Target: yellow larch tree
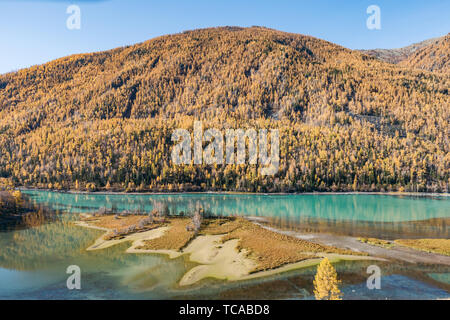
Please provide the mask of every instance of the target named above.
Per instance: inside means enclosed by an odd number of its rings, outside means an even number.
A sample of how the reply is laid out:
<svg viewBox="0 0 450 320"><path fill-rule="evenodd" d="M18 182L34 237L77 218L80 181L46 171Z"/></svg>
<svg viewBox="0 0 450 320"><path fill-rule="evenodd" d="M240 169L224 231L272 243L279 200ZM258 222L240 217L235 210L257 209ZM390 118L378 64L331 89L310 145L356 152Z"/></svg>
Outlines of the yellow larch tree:
<svg viewBox="0 0 450 320"><path fill-rule="evenodd" d="M316 275L314 281L314 292L316 300L342 300L342 294L338 286L340 282L337 278L337 273L336 271L328 259L329 258L324 258L318 266Z"/></svg>

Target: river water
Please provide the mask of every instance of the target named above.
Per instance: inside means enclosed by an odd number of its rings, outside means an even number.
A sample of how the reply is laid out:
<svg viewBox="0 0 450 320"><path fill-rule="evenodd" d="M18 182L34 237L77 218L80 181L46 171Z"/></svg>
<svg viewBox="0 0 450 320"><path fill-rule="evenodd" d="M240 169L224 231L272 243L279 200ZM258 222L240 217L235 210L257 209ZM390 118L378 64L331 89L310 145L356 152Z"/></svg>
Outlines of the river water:
<svg viewBox="0 0 450 320"><path fill-rule="evenodd" d="M120 212L125 210L145 213L155 209L164 210L173 214L190 213L199 208L212 215L236 215L266 218L275 227L302 231L323 232L359 236L371 236L386 239L411 238L449 238L450 196L407 196L356 194L257 195L241 194L180 194L148 195L120 194L80 194L43 191L24 191L25 196L33 203L56 212L59 219L34 227L0 232L0 299L250 299L310 299L312 292L312 280L315 273L315 267L298 270L266 278L242 282L229 282L211 279L205 280L189 288L180 288L177 283L185 272L194 266L185 256L171 261L166 256L139 254L126 254L127 243L96 252L85 251L103 232L74 226L71 222L77 218L79 213L93 212L102 207ZM382 286L380 290L368 290L366 284L368 266L375 263L370 261L358 262L352 261L336 263L337 269L345 299L427 299L450 298L450 267L439 265L427 265L398 262L375 262L382 270ZM66 268L71 265L78 265L81 270L81 290L68 290Z"/></svg>

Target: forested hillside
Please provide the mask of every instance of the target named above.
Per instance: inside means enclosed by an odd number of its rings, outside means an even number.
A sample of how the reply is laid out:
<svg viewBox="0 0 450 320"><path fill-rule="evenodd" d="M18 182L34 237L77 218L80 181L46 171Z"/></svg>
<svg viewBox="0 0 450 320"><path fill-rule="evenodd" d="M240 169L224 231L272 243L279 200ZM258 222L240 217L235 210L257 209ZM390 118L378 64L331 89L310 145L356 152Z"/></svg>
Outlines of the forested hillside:
<svg viewBox="0 0 450 320"><path fill-rule="evenodd" d="M396 64L401 62L401 61L405 60L415 52L427 46L437 42L442 38L435 38L431 39L428 39L421 42L410 45L405 47L392 49L381 49L359 50L364 53L375 57L383 61Z"/></svg>
<svg viewBox="0 0 450 320"><path fill-rule="evenodd" d="M243 28L232 27L197 30L161 37L139 44L104 52L70 56L41 65L0 76L0 183L58 189L95 190L160 191L216 190L266 192L341 191L448 191L450 180L449 126L450 114L450 73L433 72L387 63L370 56L312 37L281 32L261 27ZM280 171L274 176L259 176L257 165L176 166L171 163L171 133L177 128L192 128L194 120L203 120L204 128L278 128L280 132Z"/></svg>
<svg viewBox="0 0 450 320"><path fill-rule="evenodd" d="M401 48L395 49L386 49L360 50L364 53L386 62L392 63L411 68L421 69L430 71L441 72L450 72L450 34L447 34L446 36L430 39Z"/></svg>
<svg viewBox="0 0 450 320"><path fill-rule="evenodd" d="M450 33L437 41L416 51L412 54L408 56L408 58L398 63L403 66L433 71L450 73Z"/></svg>

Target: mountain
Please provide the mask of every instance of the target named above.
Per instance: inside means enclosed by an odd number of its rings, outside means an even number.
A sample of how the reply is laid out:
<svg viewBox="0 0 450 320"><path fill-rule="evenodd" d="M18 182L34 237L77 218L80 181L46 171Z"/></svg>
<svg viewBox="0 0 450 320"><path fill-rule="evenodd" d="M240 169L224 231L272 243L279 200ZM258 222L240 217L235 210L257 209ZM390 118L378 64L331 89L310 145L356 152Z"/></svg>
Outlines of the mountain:
<svg viewBox="0 0 450 320"><path fill-rule="evenodd" d="M419 69L441 72L450 72L450 34L447 35L414 52L406 59L398 63L403 66Z"/></svg>
<svg viewBox="0 0 450 320"><path fill-rule="evenodd" d="M440 38L433 38L401 48L389 49L381 49L359 50L362 52L369 55L386 62L396 64L406 59L415 52L420 49L434 43L439 41Z"/></svg>
<svg viewBox="0 0 450 320"><path fill-rule="evenodd" d="M360 51L383 61L412 68L421 69L431 71L446 72L450 72L450 34L447 34L446 36L430 39L401 48L395 49L384 49L362 50Z"/></svg>
<svg viewBox="0 0 450 320"><path fill-rule="evenodd" d="M0 76L0 175L5 183L46 188L92 190L229 190L262 192L380 190L446 191L449 184L449 99L450 75L394 65L316 38L259 27L246 28L224 27L190 31L156 38L143 43L102 52L70 56L37 66ZM227 128L278 128L280 132L280 170L274 177L258 175L258 165L176 166L170 162L171 132L180 127L192 129L193 120L204 120L204 127Z"/></svg>

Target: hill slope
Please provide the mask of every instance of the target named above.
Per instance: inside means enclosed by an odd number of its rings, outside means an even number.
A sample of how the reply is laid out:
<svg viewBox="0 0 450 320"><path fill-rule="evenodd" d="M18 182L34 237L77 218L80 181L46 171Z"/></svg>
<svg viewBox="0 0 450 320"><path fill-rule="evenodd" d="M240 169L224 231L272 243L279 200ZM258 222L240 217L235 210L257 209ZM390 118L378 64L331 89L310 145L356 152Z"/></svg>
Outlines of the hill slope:
<svg viewBox="0 0 450 320"><path fill-rule="evenodd" d="M423 41L406 47L395 49L384 49L362 50L360 51L382 61L412 68L421 69L431 71L446 72L450 72L450 33L448 35Z"/></svg>
<svg viewBox="0 0 450 320"><path fill-rule="evenodd" d="M446 72L450 72L450 34L448 34L437 41L430 44L416 51L412 54L408 56L408 58L400 62L400 65L413 68L427 70L431 71Z"/></svg>
<svg viewBox="0 0 450 320"><path fill-rule="evenodd" d="M0 176L19 185L74 189L181 190L294 191L329 190L447 190L449 182L449 98L450 76L399 67L319 39L259 27L247 28L228 27L198 30L156 38L143 43L104 52L71 56L42 65L0 76ZM171 133L178 127L192 128L193 120L205 120L205 125L216 127L275 127L281 130L281 164L279 173L274 177L259 177L256 166L173 166L170 161Z"/></svg>
<svg viewBox="0 0 450 320"><path fill-rule="evenodd" d="M439 41L440 38L433 38L401 48L391 49L381 49L359 50L362 52L369 55L386 62L396 64L406 59L415 52L427 46Z"/></svg>

